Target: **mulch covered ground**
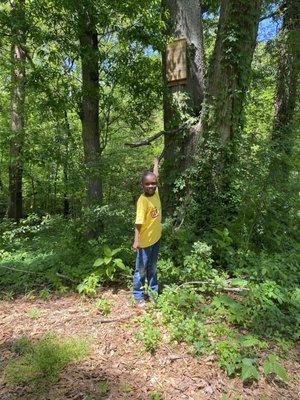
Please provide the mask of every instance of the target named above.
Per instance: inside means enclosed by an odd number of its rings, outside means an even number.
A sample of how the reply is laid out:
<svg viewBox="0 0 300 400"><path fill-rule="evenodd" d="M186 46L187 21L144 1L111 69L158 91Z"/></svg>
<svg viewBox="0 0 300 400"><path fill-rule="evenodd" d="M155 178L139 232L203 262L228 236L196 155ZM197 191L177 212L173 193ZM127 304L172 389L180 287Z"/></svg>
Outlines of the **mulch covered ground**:
<svg viewBox="0 0 300 400"><path fill-rule="evenodd" d="M197 358L190 356L186 345L161 343L154 355L144 352L142 343L134 337L140 326L135 319L137 315L131 304L129 291L121 290L117 291L107 290L102 295L112 301L113 307L111 313L105 317L97 312L92 302L81 298L76 294L42 300L28 300L21 298L9 301L0 301L0 337L1 355L0 366L2 370L13 355L11 345L17 339L23 336L37 338L49 331L55 332L63 336L77 336L89 338L92 348L91 354L82 361L74 363L65 368L58 378L46 391L34 393L30 387L12 386L6 383L1 370L0 385L0 400L21 400L62 400L66 399L87 400L105 399L115 400L122 399L149 400L154 391L160 392L163 399L169 400L244 399L274 400L287 399L300 400L299 379L300 366L297 360L296 350L291 351L284 364L290 378L287 384L275 379L267 381L263 378L249 386L244 386L238 378L230 379L217 366L212 356ZM99 390L99 382L108 381L109 392L101 397ZM35 307L40 311L38 319L29 318L27 312Z"/></svg>

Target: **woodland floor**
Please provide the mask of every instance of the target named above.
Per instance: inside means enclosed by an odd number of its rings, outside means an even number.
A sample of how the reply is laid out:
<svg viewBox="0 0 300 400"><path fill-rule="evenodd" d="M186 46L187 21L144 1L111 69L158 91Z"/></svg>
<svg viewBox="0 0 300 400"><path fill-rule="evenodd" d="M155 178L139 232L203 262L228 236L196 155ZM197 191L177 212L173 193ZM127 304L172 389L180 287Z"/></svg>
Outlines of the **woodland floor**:
<svg viewBox="0 0 300 400"><path fill-rule="evenodd" d="M142 343L135 338L135 334L140 329L136 318L137 314L132 306L130 292L125 290L105 290L102 295L113 302L112 312L106 318L97 312L91 301L85 300L75 294L43 300L39 299L29 300L22 298L0 302L0 343L1 353L0 366L2 370L13 355L11 348L13 341L25 335L31 338L37 338L49 331L55 332L62 336L77 336L89 338L91 342L91 353L82 361L72 363L60 374L59 378L42 393L32 392L29 387L8 385L1 373L0 382L0 400L58 400L71 399L75 400L94 399L118 400L123 399L148 400L154 391L160 392L164 400L248 399L273 400L285 399L298 400L300 396L299 385L300 367L296 349L291 350L283 364L289 375L289 380L287 384L275 379L268 381L263 378L249 386L244 386L239 378L230 379L220 369L214 361L213 356L194 358L190 355L186 346L181 344L166 344L162 342L154 355L144 352ZM100 381L107 381L110 391L102 398L97 391ZM39 318L31 319L27 316L27 311L34 308L40 311Z"/></svg>

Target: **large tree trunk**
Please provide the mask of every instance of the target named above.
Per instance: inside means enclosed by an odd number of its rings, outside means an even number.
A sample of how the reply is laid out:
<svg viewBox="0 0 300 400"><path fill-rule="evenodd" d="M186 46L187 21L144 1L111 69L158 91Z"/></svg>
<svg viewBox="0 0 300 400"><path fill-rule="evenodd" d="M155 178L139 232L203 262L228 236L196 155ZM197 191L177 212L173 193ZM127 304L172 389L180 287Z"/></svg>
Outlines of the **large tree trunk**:
<svg viewBox="0 0 300 400"><path fill-rule="evenodd" d="M79 26L80 52L82 67L82 100L80 114L82 125L82 133L84 152L86 175L86 203L88 207L102 203L102 187L100 165L100 160L101 154L99 136L99 60L98 41L95 17L92 8L87 9L82 3L80 7Z"/></svg>
<svg viewBox="0 0 300 400"><path fill-rule="evenodd" d="M251 75L251 64L255 47L259 19L261 7L261 0L246 1L242 0L232 1L228 0L221 0L221 7L217 35L208 75L208 86L205 110L203 117L203 134L205 138L205 152L208 162L206 166L207 180L207 192L209 189L211 200L211 211L222 209L222 203L229 213L233 212L229 194L233 175L233 170L237 157L236 145L238 134L242 130L244 121L244 106Z"/></svg>
<svg viewBox="0 0 300 400"><path fill-rule="evenodd" d="M12 64L11 83L11 128L10 151L9 178L9 201L7 215L17 221L21 218L23 213L22 200L22 179L23 171L22 152L24 140L24 114L25 92L25 54L24 50L25 40L25 12L24 8L25 0L19 0L17 1L11 1L12 9L12 31L11 60Z"/></svg>
<svg viewBox="0 0 300 400"><path fill-rule="evenodd" d="M282 28L279 37L279 53L276 94L275 113L272 137L274 155L270 170L270 176L275 185L287 182L290 170L289 158L291 154L293 132L292 127L297 97L297 90L299 85L300 67L300 2L296 0L287 0L283 6L284 15Z"/></svg>
<svg viewBox="0 0 300 400"><path fill-rule="evenodd" d="M189 110L190 116L199 116L202 105L204 89L204 67L203 44L203 36L200 3L198 0L185 1L183 0L163 0L163 8L169 12L168 33L174 38L186 38L187 42L187 79L185 84L182 84L166 87L164 95L164 128L167 130L178 127L186 116L181 115L176 98L181 93L185 95L187 99L184 107ZM167 212L173 212L174 201L172 203L174 183L180 172L183 172L191 162L195 153L196 131L192 130L175 136L166 134L164 138L164 164L163 168L164 192L164 199L167 206ZM165 79L166 71L166 57L163 53L163 73Z"/></svg>
<svg viewBox="0 0 300 400"><path fill-rule="evenodd" d="M278 247L277 237L282 235L283 225L286 225L288 233L290 227L295 227L295 215L296 211L295 200L298 194L298 185L291 184L291 179L295 180L296 170L292 171L293 163L291 159L298 129L295 125L295 113L298 97L300 74L300 2L297 0L288 0L283 3L282 9L283 13L283 24L278 39L278 60L277 81L275 105L275 112L271 142L271 159L267 184L270 186L266 196L267 204L261 205L267 209L261 215L263 219L262 223L265 227L265 239L273 243L275 237L275 246Z"/></svg>
<svg viewBox="0 0 300 400"><path fill-rule="evenodd" d="M227 0L221 0L221 5L217 36L215 45L209 70L208 95L208 103L212 109L213 117L210 124L214 126L207 126L206 129L213 129L219 137L222 144L225 144L243 124L243 108L251 74L251 64L256 41L261 5L261 0L254 0L250 1L240 0L233 1Z"/></svg>

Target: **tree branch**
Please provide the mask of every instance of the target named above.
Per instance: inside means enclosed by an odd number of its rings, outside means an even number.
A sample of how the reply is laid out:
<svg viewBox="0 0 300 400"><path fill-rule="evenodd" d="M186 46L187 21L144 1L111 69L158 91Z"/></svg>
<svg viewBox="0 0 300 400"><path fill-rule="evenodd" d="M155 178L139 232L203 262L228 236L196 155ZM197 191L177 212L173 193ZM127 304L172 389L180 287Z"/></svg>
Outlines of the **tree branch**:
<svg viewBox="0 0 300 400"><path fill-rule="evenodd" d="M189 125L190 121L187 121L179 126L179 127L171 131L166 131L164 130L157 133L149 138L143 140L138 142L130 143L125 143L125 145L133 148L136 147L144 146L145 145L149 145L154 141L163 135L175 135L184 129Z"/></svg>
<svg viewBox="0 0 300 400"><path fill-rule="evenodd" d="M275 10L274 12L267 14L263 16L259 19L259 23L260 22L267 19L277 17L275 16L279 16L279 10Z"/></svg>

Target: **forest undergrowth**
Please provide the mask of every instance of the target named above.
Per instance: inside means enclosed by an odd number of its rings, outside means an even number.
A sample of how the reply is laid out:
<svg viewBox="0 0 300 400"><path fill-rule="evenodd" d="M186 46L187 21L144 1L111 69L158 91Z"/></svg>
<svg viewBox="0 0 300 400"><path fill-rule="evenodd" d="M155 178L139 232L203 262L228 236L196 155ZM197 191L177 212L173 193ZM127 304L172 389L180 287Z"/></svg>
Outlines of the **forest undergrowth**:
<svg viewBox="0 0 300 400"><path fill-rule="evenodd" d="M154 354L161 343L186 343L192 356L197 358L211 355L215 363L230 377L239 377L246 385L264 378L277 379L288 384L289 376L282 363L299 340L299 309L300 293L299 288L298 253L292 249L283 253L273 253L236 250L227 230L214 230L209 241L195 241L190 245L190 234L184 226L171 235L167 221L165 227L165 239L162 246L158 268L161 291L155 304L147 308L147 312L138 318L139 329L135 336L149 354ZM84 297L95 299L96 308L103 315L108 315L112 309L109 300L98 296L99 288L114 286L130 288L134 255L130 248L130 240L125 233L123 243L120 247L120 236L114 234L91 240L87 239L82 219L65 221L62 217L45 216L42 220L33 214L17 225L5 219L1 224L1 262L0 267L1 297L3 301L11 300L17 297L49 299L53 293L63 295L76 290ZM16 369L22 375L24 361L31 362L32 353L19 359L20 365L11 364L5 372L13 381ZM31 310L29 318L39 318L38 310ZM18 376L19 382L27 378Z"/></svg>

